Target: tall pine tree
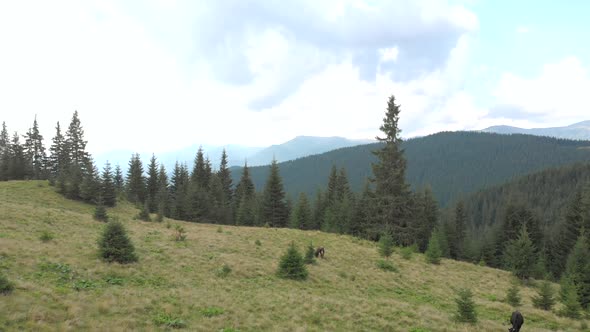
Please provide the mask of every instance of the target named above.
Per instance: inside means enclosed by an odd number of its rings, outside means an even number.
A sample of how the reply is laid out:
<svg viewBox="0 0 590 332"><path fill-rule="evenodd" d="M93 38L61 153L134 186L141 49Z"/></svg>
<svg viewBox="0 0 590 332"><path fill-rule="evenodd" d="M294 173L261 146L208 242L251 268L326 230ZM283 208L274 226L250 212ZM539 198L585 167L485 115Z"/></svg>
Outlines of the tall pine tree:
<svg viewBox="0 0 590 332"><path fill-rule="evenodd" d="M47 158L43 141L43 137L40 133L36 116L35 117L32 129L31 127L25 136L25 154L31 166L32 178L38 180L47 178L46 165L47 167Z"/></svg>
<svg viewBox="0 0 590 332"><path fill-rule="evenodd" d="M404 152L401 148L401 140L400 135L401 131L398 127L400 108L395 102L395 97L391 96L388 101L386 113L380 128L385 137L376 137L378 141L384 143L382 148L373 152L377 158L377 162L372 164L373 176L373 181L375 185L375 194L374 215L377 225L394 237L396 243L400 245L410 245L414 242L416 234L412 234L412 210L410 194L410 188L405 179L406 163Z"/></svg>

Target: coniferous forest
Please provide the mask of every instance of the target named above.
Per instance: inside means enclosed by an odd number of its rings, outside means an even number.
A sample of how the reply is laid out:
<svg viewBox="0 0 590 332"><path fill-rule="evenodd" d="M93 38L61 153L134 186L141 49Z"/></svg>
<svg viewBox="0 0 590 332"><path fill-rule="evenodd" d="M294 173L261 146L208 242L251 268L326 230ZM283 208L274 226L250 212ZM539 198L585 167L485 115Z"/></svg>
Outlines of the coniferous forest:
<svg viewBox="0 0 590 332"><path fill-rule="evenodd" d="M68 126L63 128L58 121L50 146L46 148L36 118L25 135L10 134L4 122L0 136L0 180L48 180L55 190L67 198L101 206L113 207L122 199L137 206L144 220L169 218L204 223L313 230L350 235L369 240L391 239L395 245L426 253L433 262L438 262L440 256L508 270L521 279L538 279L561 280L564 288L573 287L580 307L588 308L590 301L590 264L588 231L590 227L590 166L586 163L558 167L526 175L504 184L481 190L469 196L444 196L445 205L442 209L436 198L436 184L424 183L416 190L407 179L411 170L398 125L401 109L392 95L388 100L378 144L366 146L372 148L371 169L360 190L354 190L349 179L349 169L333 164L325 176L325 187L319 186L313 196L304 191L295 196L288 195L277 161L266 167L265 185L257 185L247 164L241 168L239 178L232 177L224 150L220 165L212 165L201 148L192 162L180 161L170 171L161 165L154 154L145 166L138 154L132 155L124 173L119 165L95 165L88 150L79 113L75 111ZM512 170L514 176L534 169L530 162L542 154L524 152L533 138L522 135L513 137L488 134L463 133L451 137L457 149L464 152L462 168L478 168L490 156L470 159L469 150L496 140L504 141L514 137L514 146L504 158L517 158L522 168ZM545 154L545 165L551 165L556 160L577 161L584 158L584 147L589 143L542 138L540 148L550 146L563 153ZM422 156L412 156L414 161L429 164L437 146L420 149ZM445 171L429 173L434 177L445 178ZM461 185L470 186L478 181L467 180ZM483 168L485 172L497 174L495 170ZM511 171L507 166L498 173ZM454 177L445 181L459 181Z"/></svg>

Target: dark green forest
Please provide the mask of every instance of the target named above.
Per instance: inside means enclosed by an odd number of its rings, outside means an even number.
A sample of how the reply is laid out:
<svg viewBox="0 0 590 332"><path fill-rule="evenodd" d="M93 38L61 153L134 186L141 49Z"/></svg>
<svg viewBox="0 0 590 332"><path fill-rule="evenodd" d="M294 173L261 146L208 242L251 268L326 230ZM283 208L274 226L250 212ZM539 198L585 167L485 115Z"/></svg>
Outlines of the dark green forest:
<svg viewBox="0 0 590 332"><path fill-rule="evenodd" d="M436 198L443 207L456 198L480 189L500 184L526 174L552 167L583 161L590 161L590 141L576 141L518 134L511 135L471 132L442 132L424 137L407 140L401 143L408 165L407 180L415 190L430 185ZM294 198L301 192L311 195L327 184L326 180L332 166L345 169L349 179L351 189L356 192L360 192L367 177L371 176L371 163L376 161L372 151L381 148L381 143L370 144L340 149L279 164L287 193ZM250 174L255 185L258 189L266 182L269 170L268 166L250 167ZM233 167L232 178L235 183L241 174L241 168Z"/></svg>

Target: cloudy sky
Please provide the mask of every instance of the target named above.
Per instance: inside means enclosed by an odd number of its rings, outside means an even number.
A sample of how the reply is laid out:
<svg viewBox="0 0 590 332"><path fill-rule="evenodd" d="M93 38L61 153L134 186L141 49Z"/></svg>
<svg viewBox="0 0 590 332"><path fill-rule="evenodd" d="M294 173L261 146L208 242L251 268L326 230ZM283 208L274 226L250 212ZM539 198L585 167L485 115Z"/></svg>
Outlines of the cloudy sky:
<svg viewBox="0 0 590 332"><path fill-rule="evenodd" d="M10 130L26 131L36 114L46 139L52 137L57 120L66 126L74 110L79 111L91 152L127 149L142 152L161 152L198 144L238 144L260 146L281 143L298 135L341 136L352 138L373 138L378 132L388 95L394 94L402 106L401 125L405 138L445 130L479 129L497 124L531 127L559 126L590 119L590 48L587 43L590 27L586 16L590 11L590 1L567 1L567 6L556 1L323 0L277 1L270 0L168 1L163 0L131 1L0 1L0 121L5 120Z"/></svg>

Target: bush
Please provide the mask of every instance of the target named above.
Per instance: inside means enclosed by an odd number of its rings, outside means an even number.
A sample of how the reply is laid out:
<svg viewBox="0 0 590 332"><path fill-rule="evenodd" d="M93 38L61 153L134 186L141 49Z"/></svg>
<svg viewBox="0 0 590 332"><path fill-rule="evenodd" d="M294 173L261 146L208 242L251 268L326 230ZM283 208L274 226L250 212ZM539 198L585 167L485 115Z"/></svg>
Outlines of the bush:
<svg viewBox="0 0 590 332"><path fill-rule="evenodd" d="M0 274L0 294L7 295L11 293L14 289L14 285L9 281L8 280L4 275Z"/></svg>
<svg viewBox="0 0 590 332"><path fill-rule="evenodd" d="M305 264L314 264L315 262L315 250L311 242L307 248L304 260Z"/></svg>
<svg viewBox="0 0 590 332"><path fill-rule="evenodd" d="M222 308L216 307L212 306L214 307L208 307L201 310L201 314L204 316L209 318L221 315L224 313L224 309Z"/></svg>
<svg viewBox="0 0 590 332"><path fill-rule="evenodd" d="M121 223L117 221L110 221L105 227L102 236L99 240L99 247L100 255L106 262L117 262L122 264L136 262L138 259L134 251L134 247L126 233L125 229Z"/></svg>
<svg viewBox="0 0 590 332"><path fill-rule="evenodd" d="M544 281L541 285L538 291L538 295L532 298L532 302L535 307L544 310L551 310L554 304L555 304L554 291L551 286L551 285L548 281Z"/></svg>
<svg viewBox="0 0 590 332"><path fill-rule="evenodd" d="M256 247L257 246L261 246L262 245L261 241L257 239L255 242Z"/></svg>
<svg viewBox="0 0 590 332"><path fill-rule="evenodd" d="M221 278L224 278L228 276L232 271L231 267L230 267L226 264L224 264L218 271L217 269L216 275Z"/></svg>
<svg viewBox="0 0 590 332"><path fill-rule="evenodd" d="M393 252L393 250L394 244L392 236L388 234L384 234L380 237L379 242L379 252L382 256L387 258L390 257Z"/></svg>
<svg viewBox="0 0 590 332"><path fill-rule="evenodd" d="M414 252L414 249L411 247L404 247L400 249L400 253L403 259L408 260L410 260Z"/></svg>
<svg viewBox="0 0 590 332"><path fill-rule="evenodd" d="M462 289L458 291L458 296L455 300L457 305L457 309L456 320L460 322L471 323L477 323L477 315L474 302L472 298L473 296L472 292L468 289Z"/></svg>
<svg viewBox="0 0 590 332"><path fill-rule="evenodd" d="M396 272L398 271L396 267L389 261L383 260L379 260L377 263L377 267L385 271L392 272Z"/></svg>
<svg viewBox="0 0 590 332"><path fill-rule="evenodd" d="M52 234L45 230L46 231L43 231L39 237L40 240L45 243L50 241L55 237Z"/></svg>
<svg viewBox="0 0 590 332"><path fill-rule="evenodd" d="M521 304L521 298L519 293L520 289L517 283L513 283L511 287L507 290L506 298L506 302L512 306L515 307L519 307Z"/></svg>
<svg viewBox="0 0 590 332"><path fill-rule="evenodd" d="M304 263L303 257L299 252L295 246L295 245L292 241L286 253L282 256L280 261L278 270L277 275L282 278L297 280L305 280L308 276L308 272Z"/></svg>
<svg viewBox="0 0 590 332"><path fill-rule="evenodd" d="M156 315L153 320L156 325L163 325L172 328L182 328L186 327L186 323L182 320L165 313L161 313L157 315Z"/></svg>
<svg viewBox="0 0 590 332"><path fill-rule="evenodd" d="M217 233L222 233L223 231L222 227L220 225L217 229Z"/></svg>

